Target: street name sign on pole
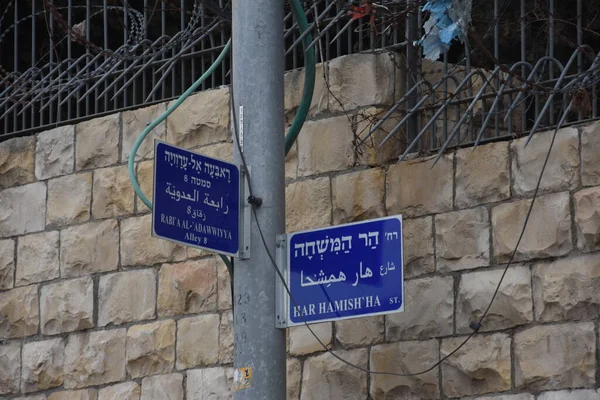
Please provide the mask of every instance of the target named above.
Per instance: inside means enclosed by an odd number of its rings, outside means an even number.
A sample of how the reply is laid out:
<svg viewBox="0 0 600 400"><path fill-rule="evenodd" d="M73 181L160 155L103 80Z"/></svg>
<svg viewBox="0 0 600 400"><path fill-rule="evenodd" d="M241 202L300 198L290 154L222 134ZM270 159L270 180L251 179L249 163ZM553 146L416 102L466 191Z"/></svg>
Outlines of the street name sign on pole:
<svg viewBox="0 0 600 400"><path fill-rule="evenodd" d="M236 165L212 158L155 140L154 188L152 222L152 235L185 245L239 258L248 258L249 232L243 228L249 226L249 209L242 200L246 189L243 174Z"/></svg>
<svg viewBox="0 0 600 400"><path fill-rule="evenodd" d="M392 313L404 311L403 272L402 216L389 217L283 235L279 236L277 258L291 293L292 300L281 282L277 281L276 327L283 328L298 325Z"/></svg>

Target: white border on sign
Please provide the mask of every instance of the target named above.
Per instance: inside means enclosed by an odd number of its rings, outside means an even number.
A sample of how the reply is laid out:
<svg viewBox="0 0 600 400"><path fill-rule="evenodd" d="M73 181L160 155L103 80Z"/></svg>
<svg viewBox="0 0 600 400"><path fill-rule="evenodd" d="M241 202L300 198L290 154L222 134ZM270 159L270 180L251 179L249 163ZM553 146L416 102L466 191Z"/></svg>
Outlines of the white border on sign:
<svg viewBox="0 0 600 400"><path fill-rule="evenodd" d="M176 146L170 144L164 141L154 138L154 152L153 183L155 183L156 177L156 170L157 164L156 160L157 156L157 148L159 144L163 144L206 158L230 165L235 168L238 174L239 193L240 197L238 201L239 212L238 225L238 251L235 253L231 253L210 248L201 246L196 244L192 244L169 238L160 235L155 232L154 222L155 218L155 213L156 191L153 187L152 219L151 223L152 227L152 236L158 238L183 245L183 246L190 247L238 258L241 252L243 229L243 209L244 203L242 197L244 184L243 180L245 180L243 176L240 172L240 168L238 165L214 158Z"/></svg>
<svg viewBox="0 0 600 400"><path fill-rule="evenodd" d="M276 290L280 296L284 296L284 310L279 310L276 304L276 315L279 311L283 311L285 316L285 326L279 325L276 327L283 328L297 326L302 326L306 324L314 324L360 318L372 316L393 314L405 311L404 280L404 260L403 233L404 229L402 215L395 215L351 223L343 224L332 226L289 233L282 235L285 239L285 256L286 265L283 273L286 283L291 290L289 281L291 274L291 261L290 252L288 246L292 239L295 235L332 229L342 227L360 225L373 222L394 219L399 220L400 224L401 268L402 275L401 288L402 304L398 309L394 310L369 313L344 317L340 317L325 319L321 319L313 321L293 322L290 317L290 303L292 303L290 296L276 276L277 281L281 288L277 287Z"/></svg>

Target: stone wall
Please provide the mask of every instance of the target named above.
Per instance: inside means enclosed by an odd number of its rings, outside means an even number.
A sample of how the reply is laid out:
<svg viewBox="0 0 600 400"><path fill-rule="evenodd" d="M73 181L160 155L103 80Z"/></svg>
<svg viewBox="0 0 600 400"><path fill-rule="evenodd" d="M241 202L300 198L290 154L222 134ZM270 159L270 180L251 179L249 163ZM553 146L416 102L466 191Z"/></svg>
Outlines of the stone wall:
<svg viewBox="0 0 600 400"><path fill-rule="evenodd" d="M195 400L231 398L233 354L231 295L227 271L217 256L150 237L151 216L128 185L126 157L137 134L167 106L163 104L43 132L35 137L13 139L0 144L0 399L41 400ZM381 150L353 148L352 140L365 134L372 119L401 93L401 77L389 54L342 57L321 68L309 120L286 161L286 202L288 232L395 214L404 214L406 313L313 325L318 337L344 359L370 370L410 373L429 367L457 347L471 331L468 324L485 310L520 232L552 134L540 133L525 150L523 139L449 152L432 170L431 159L417 159L397 164L393 161L401 151L401 140L392 140ZM600 124L560 130L524 239L480 333L440 366L418 377L373 376L352 368L325 352L305 327L289 329L288 400L364 399L427 399L456 398L508 400L600 399L598 359L600 284ZM214 157L231 159L228 90L220 89L195 95L153 132L155 136ZM150 137L139 153L136 167L145 193L152 193L152 146ZM289 123L297 106L301 70L286 76L286 112ZM323 71L331 88L327 91Z"/></svg>

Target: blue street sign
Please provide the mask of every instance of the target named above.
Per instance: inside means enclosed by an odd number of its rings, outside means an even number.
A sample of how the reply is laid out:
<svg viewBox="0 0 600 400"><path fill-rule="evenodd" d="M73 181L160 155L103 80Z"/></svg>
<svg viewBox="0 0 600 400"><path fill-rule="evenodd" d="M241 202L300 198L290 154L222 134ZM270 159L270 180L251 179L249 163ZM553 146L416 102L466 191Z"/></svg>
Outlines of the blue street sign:
<svg viewBox="0 0 600 400"><path fill-rule="evenodd" d="M292 301L279 281L277 290L277 323L278 327L345 319L398 312L404 311L402 245L402 216L395 216L284 235L280 238L279 262L287 263L284 273L293 299Z"/></svg>
<svg viewBox="0 0 600 400"><path fill-rule="evenodd" d="M185 245L208 250L227 255L238 256L240 252L240 233L241 227L240 210L240 171L236 165L211 158L155 140L155 151L153 217L152 226L154 236L177 242Z"/></svg>

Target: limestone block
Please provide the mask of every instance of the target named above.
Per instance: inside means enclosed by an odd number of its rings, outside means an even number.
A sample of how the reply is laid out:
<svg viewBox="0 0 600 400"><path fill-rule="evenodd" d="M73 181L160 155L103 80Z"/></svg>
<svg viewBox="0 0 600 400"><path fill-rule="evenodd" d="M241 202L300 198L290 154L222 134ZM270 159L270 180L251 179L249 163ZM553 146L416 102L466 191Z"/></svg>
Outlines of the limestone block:
<svg viewBox="0 0 600 400"><path fill-rule="evenodd" d="M119 228L116 220L108 220L101 222L94 222L65 229L61 231L61 255L60 259L61 269L61 275L63 278L83 276L117 269L119 256L118 252L119 242Z"/></svg>
<svg viewBox="0 0 600 400"><path fill-rule="evenodd" d="M167 316L210 311L216 311L217 305L217 275L216 262L215 258L210 258L176 264L165 264L161 267L158 279L158 316Z"/></svg>
<svg viewBox="0 0 600 400"><path fill-rule="evenodd" d="M540 185L540 191L557 191L571 189L578 185L579 159L579 141L577 129L569 127L558 130L554 145ZM549 131L535 134L529 144L525 148L526 137L511 142L511 149L513 153L512 163L513 183L513 190L516 195L525 196L531 195L535 190L545 158L548 152L554 131Z"/></svg>
<svg viewBox="0 0 600 400"><path fill-rule="evenodd" d="M575 220L577 235L577 247L583 251L592 251L600 248L600 187L596 187L582 190L574 194L573 198L575 214Z"/></svg>
<svg viewBox="0 0 600 400"><path fill-rule="evenodd" d="M331 217L332 209L330 183L329 178L324 177L312 180L297 182L287 185L285 192L286 220L286 232L290 232L321 227L329 225L331 221Z"/></svg>
<svg viewBox="0 0 600 400"><path fill-rule="evenodd" d="M510 186L509 153L508 142L500 142L472 148L459 149L456 153L456 204L460 209L481 204L507 200L510 196Z"/></svg>
<svg viewBox="0 0 600 400"><path fill-rule="evenodd" d="M334 224L338 224L383 217L385 213L384 199L385 195L385 172L381 169L371 169L340 175L332 179L333 217Z"/></svg>
<svg viewBox="0 0 600 400"><path fill-rule="evenodd" d="M143 216L125 219L120 222L120 240L121 262L121 266L140 265L150 265L163 262L180 261L186 258L186 248L168 241L155 238L150 235L152 216L148 214Z"/></svg>
<svg viewBox="0 0 600 400"><path fill-rule="evenodd" d="M136 378L152 375L171 372L173 368L175 356L175 339L176 325L174 320L167 320L143 325L135 325L128 329L127 336L127 371L131 377Z"/></svg>
<svg viewBox="0 0 600 400"><path fill-rule="evenodd" d="M600 185L600 123L595 122L583 128L581 134L581 175L582 185L587 186L591 186Z"/></svg>
<svg viewBox="0 0 600 400"><path fill-rule="evenodd" d="M523 393L519 394L514 394L495 396L490 396L476 397L475 400L534 400L534 396L532 394L526 393Z"/></svg>
<svg viewBox="0 0 600 400"><path fill-rule="evenodd" d="M142 381L142 385L141 400L183 400L183 375L176 373L172 374L160 375L144 378Z"/></svg>
<svg viewBox="0 0 600 400"><path fill-rule="evenodd" d="M404 128L401 129L393 136L380 148L381 143L403 118L402 114L396 113L389 116L375 132L367 138L368 134L388 111L386 108L368 108L359 111L355 121L356 131L356 137L360 142L365 141L363 145L359 147L357 156L359 164L363 165L376 166L382 165L392 160L396 160L401 154L406 146L406 141L404 137Z"/></svg>
<svg viewBox="0 0 600 400"><path fill-rule="evenodd" d="M219 356L219 314L207 314L194 317L185 318L178 321L177 342L177 358L176 367L178 370L214 364L218 362ZM198 338L202 338L202 346L198 346Z"/></svg>
<svg viewBox="0 0 600 400"><path fill-rule="evenodd" d="M229 118L230 114L229 93L228 88L210 90L202 91L190 97L169 116L167 120L167 141L177 146L188 148L227 140L229 136Z"/></svg>
<svg viewBox="0 0 600 400"><path fill-rule="evenodd" d="M336 339L343 347L347 348L351 347L368 346L383 341L385 332L383 315L356 319L339 321L335 323L336 327Z"/></svg>
<svg viewBox="0 0 600 400"><path fill-rule="evenodd" d="M570 319L574 320L593 318L600 310L600 257L596 254L564 259L560 259L550 263L538 263L533 270L533 289L536 313L536 319L543 321L560 321Z"/></svg>
<svg viewBox="0 0 600 400"><path fill-rule="evenodd" d="M514 354L515 360L515 385L517 389L540 390L547 390L577 387L594 387L595 383L596 357L596 338L593 322L556 325L536 326L515 334L515 349Z"/></svg>
<svg viewBox="0 0 600 400"><path fill-rule="evenodd" d="M65 344L63 339L59 338L37 342L27 343L23 345L22 362L22 392L26 393L44 390L63 385L63 379L64 350Z"/></svg>
<svg viewBox="0 0 600 400"><path fill-rule="evenodd" d="M504 277L498 293L481 327L480 332L500 330L529 323L533 320L533 311L530 267L524 266L511 266ZM483 313L487 308L495 290L502 277L504 269L475 272L462 275L458 290L456 313L456 326L457 332L467 334L471 332L470 323L474 321L478 321Z"/></svg>
<svg viewBox="0 0 600 400"><path fill-rule="evenodd" d="M538 396L538 400L600 400L600 395L597 390L587 389L582 389L578 390L567 390L548 392L543 393Z"/></svg>
<svg viewBox="0 0 600 400"><path fill-rule="evenodd" d="M0 346L0 395L5 394L17 393L19 391L20 383L21 359L21 347L19 343L14 342Z"/></svg>
<svg viewBox="0 0 600 400"><path fill-rule="evenodd" d="M29 235L19 238L17 249L16 285L21 286L54 279L59 277L59 233L55 231Z"/></svg>
<svg viewBox="0 0 600 400"><path fill-rule="evenodd" d="M527 260L535 258L540 258L560 256L569 253L573 246L571 239L571 221L569 199L569 194L565 192L537 197L528 224L527 231L531 233L524 235L515 256L515 260ZM501 263L509 260L522 230L527 213L532 200L522 200L515 202L502 204L492 208L493 244L496 261Z"/></svg>
<svg viewBox="0 0 600 400"><path fill-rule="evenodd" d="M234 146L233 142L228 141L226 142L213 144L194 150L198 153L208 157L214 158L225 161L230 163L234 162L233 157L233 152Z"/></svg>
<svg viewBox="0 0 600 400"><path fill-rule="evenodd" d="M15 242L12 240L0 240L0 290L9 289L13 287L13 282L15 267Z"/></svg>
<svg viewBox="0 0 600 400"><path fill-rule="evenodd" d="M38 302L37 285L29 285L31 286L22 287L0 292L0 340L30 336L38 333L39 323L39 307Z"/></svg>
<svg viewBox="0 0 600 400"><path fill-rule="evenodd" d="M406 305L405 312L386 315L386 339L392 341L414 339L428 339L434 337L450 335L453 333L453 308L454 298L452 277L433 277L422 279L412 280L405 282L404 299L410 299L410 304Z"/></svg>
<svg viewBox="0 0 600 400"><path fill-rule="evenodd" d="M290 355L304 355L316 352L324 351L323 347L306 326L307 325L300 325L289 329L289 351ZM311 324L310 327L314 333L321 341L324 344L330 348L332 344L333 334L332 329L332 325L329 321L325 323L315 324Z"/></svg>
<svg viewBox="0 0 600 400"><path fill-rule="evenodd" d="M94 172L92 215L95 218L110 218L133 213L134 201L134 192L128 175L127 166L122 166L99 169Z"/></svg>
<svg viewBox="0 0 600 400"><path fill-rule="evenodd" d="M232 302L231 281L230 277L229 272L223 262L217 261L218 283L218 309L223 310L232 309Z"/></svg>
<svg viewBox="0 0 600 400"><path fill-rule="evenodd" d="M284 78L284 105L286 116L286 123L291 123L296 113L302 99L303 91L299 89L303 87L305 79L305 71L303 68L290 71L285 73ZM316 67L316 76L313 96L309 110L308 116L313 117L324 113L328 109L329 93L326 83L324 73L324 65L319 63Z"/></svg>
<svg viewBox="0 0 600 400"><path fill-rule="evenodd" d="M233 384L233 368L214 367L216 368L211 368L191 370L187 371L187 400L230 400L233 396L232 388Z"/></svg>
<svg viewBox="0 0 600 400"><path fill-rule="evenodd" d="M378 371L394 371L400 373L415 373L430 367L439 361L439 343L436 339L420 342L403 342L373 346L370 356L370 369ZM374 400L395 399L411 400L430 399L440 399L439 382L439 369L437 368L424 374L408 377L404 377L389 375L371 375L370 394Z"/></svg>
<svg viewBox="0 0 600 400"><path fill-rule="evenodd" d="M15 399L17 400L47 400L47 397L44 395L31 395L33 396L21 397Z"/></svg>
<svg viewBox="0 0 600 400"><path fill-rule="evenodd" d="M74 126L70 125L56 128L48 131L42 132L38 135L35 160L35 175L38 180L42 180L58 176L72 173L74 166Z"/></svg>
<svg viewBox="0 0 600 400"><path fill-rule="evenodd" d="M148 161L143 161L137 164L137 178L142 192L147 198L151 203L153 200L153 189L154 181L153 183L154 173L154 160L146 160ZM136 195L136 205L137 213L146 213L150 211L150 210L143 202L140 197Z"/></svg>
<svg viewBox="0 0 600 400"><path fill-rule="evenodd" d="M166 102L130 111L126 111L122 113L122 127L123 131L122 144L121 162L127 163L134 144L137 139L144 129L166 111ZM135 160L145 159L154 157L154 139L165 140L166 136L166 123L164 120L150 132L136 153Z"/></svg>
<svg viewBox="0 0 600 400"><path fill-rule="evenodd" d="M442 373L443 377L442 386L445 394L449 397L455 397L510 390L511 386L511 357L510 353L511 339L507 334L498 333L490 335L476 335L469 341L468 346L464 346L442 364ZM443 339L439 356L444 357L454 350L464 341L464 337Z"/></svg>
<svg viewBox="0 0 600 400"><path fill-rule="evenodd" d="M122 383L100 389L98 396L98 400L140 400L141 389L137 382L126 382Z"/></svg>
<svg viewBox="0 0 600 400"><path fill-rule="evenodd" d="M126 373L125 365L126 343L126 329L109 330L74 334L68 337L65 349L64 380L64 387L70 389L116 382L125 379Z"/></svg>
<svg viewBox="0 0 600 400"><path fill-rule="evenodd" d="M294 179L297 177L298 157L298 145L296 141L290 150L287 154L285 158L285 179Z"/></svg>
<svg viewBox="0 0 600 400"><path fill-rule="evenodd" d="M9 187L27 184L35 180L34 173L34 166L36 141L35 137L18 137L0 143L0 189L4 189Z"/></svg>
<svg viewBox="0 0 600 400"><path fill-rule="evenodd" d="M361 371L351 367L328 353L309 358L304 361L301 400L320 400L339 399L352 400L365 399L367 396L367 374ZM368 353L367 349L356 349L336 352L342 359L366 369Z"/></svg>
<svg viewBox="0 0 600 400"><path fill-rule="evenodd" d="M381 53L379 54L354 54L336 58L329 63L329 81L331 96L329 107L331 111L345 111L371 105L391 105L397 96L399 99L402 79L402 71L395 64L392 53Z"/></svg>
<svg viewBox="0 0 600 400"><path fill-rule="evenodd" d="M425 217L423 218L408 220L403 219L403 246L404 270L405 278L410 278L425 274L431 273L435 271L434 252L433 217Z"/></svg>
<svg viewBox="0 0 600 400"><path fill-rule="evenodd" d="M100 277L99 286L99 295L98 300L99 304L98 321L99 326L105 326L109 324L119 325L128 322L155 318L156 291L156 278L153 269L145 269L111 274Z"/></svg>
<svg viewBox="0 0 600 400"><path fill-rule="evenodd" d="M76 127L76 140L75 163L77 171L84 169L99 168L118 163L119 156L118 152L119 140L119 114L113 114L108 116L80 123Z"/></svg>
<svg viewBox="0 0 600 400"><path fill-rule="evenodd" d="M353 165L354 161L354 148L353 143L354 137L351 124L347 116L343 115L344 116L334 117L316 121L307 121L304 125L298 137L298 176L306 176L320 174L333 171L339 171L344 170Z"/></svg>
<svg viewBox="0 0 600 400"><path fill-rule="evenodd" d="M97 389L85 389L87 390L69 391L65 391L55 392L49 395L48 400L97 400Z"/></svg>
<svg viewBox="0 0 600 400"><path fill-rule="evenodd" d="M38 182L23 186L7 189L0 192L0 203L2 206L0 209L0 237L5 237L41 231L45 228L46 210L46 184L42 182Z"/></svg>
<svg viewBox="0 0 600 400"><path fill-rule="evenodd" d="M450 211L452 207L453 186L453 165L452 156L443 156L432 169L433 158L414 161L406 161L390 166L387 176L386 205L388 214L402 214L408 217L413 217L428 214Z"/></svg>
<svg viewBox="0 0 600 400"><path fill-rule="evenodd" d="M221 314L221 318L219 328L219 361L221 364L232 363L234 360L234 346L233 323L233 314L231 310L225 312Z"/></svg>
<svg viewBox="0 0 600 400"><path fill-rule="evenodd" d="M218 287L219 297L218 305L219 310L229 310L231 307L231 279L229 275L227 268L223 262L217 261L217 267Z"/></svg>
<svg viewBox="0 0 600 400"><path fill-rule="evenodd" d="M48 335L85 329L90 328L94 326L93 318L94 298L94 286L92 278L88 277L62 281L41 287L41 304L40 308L41 314L41 327L42 333Z"/></svg>
<svg viewBox="0 0 600 400"><path fill-rule="evenodd" d="M92 193L92 172L86 172L52 179L48 181L48 209L46 218L48 226L61 226L88 221L90 217Z"/></svg>
<svg viewBox="0 0 600 400"><path fill-rule="evenodd" d="M483 207L478 208L441 214L435 217L437 270L441 272L448 272L485 266L489 265L490 233L489 217L487 209Z"/></svg>
<svg viewBox="0 0 600 400"><path fill-rule="evenodd" d="M299 400L302 380L302 362L298 359L292 358L287 360L286 366L287 378L287 395L286 400Z"/></svg>

